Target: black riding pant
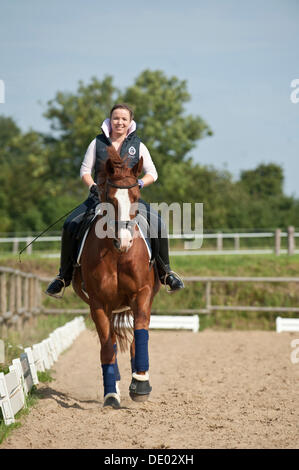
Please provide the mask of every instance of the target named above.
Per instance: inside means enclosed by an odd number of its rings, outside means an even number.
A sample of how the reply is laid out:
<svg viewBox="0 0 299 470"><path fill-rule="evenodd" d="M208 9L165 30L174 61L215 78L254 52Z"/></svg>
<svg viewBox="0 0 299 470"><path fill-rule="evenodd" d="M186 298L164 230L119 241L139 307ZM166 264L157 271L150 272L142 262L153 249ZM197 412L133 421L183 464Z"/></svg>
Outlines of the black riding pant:
<svg viewBox="0 0 299 470"><path fill-rule="evenodd" d="M59 274L65 281L67 286L72 278L73 267L76 262L76 258L81 237L77 237L80 232L80 228L84 219L88 214L92 213L96 205L99 201L92 196L90 196L67 217L63 227L61 243L61 264ZM144 218L147 222L147 236L153 240L158 240L158 245L157 264L159 275L162 280L166 273L170 271L169 260L169 251L167 231L166 226L159 213L152 208L150 204L140 199L138 206L139 216L140 214L139 222L143 229L143 234L145 231Z"/></svg>

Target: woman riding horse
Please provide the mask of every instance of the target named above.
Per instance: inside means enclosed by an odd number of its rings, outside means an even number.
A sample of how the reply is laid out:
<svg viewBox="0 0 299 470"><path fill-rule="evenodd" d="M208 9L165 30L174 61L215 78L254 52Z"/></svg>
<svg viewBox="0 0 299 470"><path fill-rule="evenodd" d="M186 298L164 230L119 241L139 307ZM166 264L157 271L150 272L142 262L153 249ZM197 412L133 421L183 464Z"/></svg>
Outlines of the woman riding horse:
<svg viewBox="0 0 299 470"><path fill-rule="evenodd" d="M115 104L110 113L110 118L104 121L101 128L102 132L90 143L80 169L80 175L83 182L88 187L90 192L88 198L68 216L63 226L61 252L61 262L58 276L49 284L46 293L51 296L58 297L63 288L71 283L76 254L77 243L76 236L86 213L94 208L101 200L101 191L103 183L101 176L101 170L108 157L107 147L112 145L122 159L128 158L128 163L131 168L143 157L143 178L138 180L140 189L155 182L158 176L155 166L148 150L136 134L136 124L133 118L133 111L126 104ZM140 199L140 207L144 207L143 213L149 224L157 224L157 235L159 239L159 251L156 257L157 266L160 282L169 286L171 291L175 291L184 287L183 281L170 269L168 241L166 227L159 214L151 208L150 204ZM91 176L94 170L94 178Z"/></svg>

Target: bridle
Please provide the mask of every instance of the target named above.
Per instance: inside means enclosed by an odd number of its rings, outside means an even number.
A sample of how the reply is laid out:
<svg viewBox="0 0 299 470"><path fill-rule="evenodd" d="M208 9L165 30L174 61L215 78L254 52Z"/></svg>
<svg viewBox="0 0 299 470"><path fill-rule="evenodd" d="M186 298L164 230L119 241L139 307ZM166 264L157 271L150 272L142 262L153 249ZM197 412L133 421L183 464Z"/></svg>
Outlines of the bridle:
<svg viewBox="0 0 299 470"><path fill-rule="evenodd" d="M127 189L134 188L132 187L138 186L138 182L137 180L134 184L130 185L117 185L114 183L108 178L106 182L106 184L111 186L112 187L119 189Z"/></svg>
<svg viewBox="0 0 299 470"><path fill-rule="evenodd" d="M132 237L133 235L134 228L137 223L136 217L132 218L134 219L123 221L113 220L109 220L109 226L113 229L114 227L114 233L117 234L119 230L119 229L123 228L128 229L131 233ZM108 186L110 186L117 189L130 189L139 185L137 180L134 184L128 185L119 185L114 183L108 178L106 181L106 185L105 198L106 202L111 202L112 200L108 196ZM116 249L119 242L117 236L116 238L115 236L113 242L116 247Z"/></svg>

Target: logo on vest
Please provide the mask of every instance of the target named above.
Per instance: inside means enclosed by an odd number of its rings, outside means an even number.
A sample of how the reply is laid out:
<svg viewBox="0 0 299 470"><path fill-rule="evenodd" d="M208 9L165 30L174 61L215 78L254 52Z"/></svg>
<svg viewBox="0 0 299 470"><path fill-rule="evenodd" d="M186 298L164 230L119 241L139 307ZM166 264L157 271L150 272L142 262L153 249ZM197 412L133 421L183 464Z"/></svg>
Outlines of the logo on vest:
<svg viewBox="0 0 299 470"><path fill-rule="evenodd" d="M134 156L136 153L136 151L135 147L131 146L128 151L128 152L130 156Z"/></svg>

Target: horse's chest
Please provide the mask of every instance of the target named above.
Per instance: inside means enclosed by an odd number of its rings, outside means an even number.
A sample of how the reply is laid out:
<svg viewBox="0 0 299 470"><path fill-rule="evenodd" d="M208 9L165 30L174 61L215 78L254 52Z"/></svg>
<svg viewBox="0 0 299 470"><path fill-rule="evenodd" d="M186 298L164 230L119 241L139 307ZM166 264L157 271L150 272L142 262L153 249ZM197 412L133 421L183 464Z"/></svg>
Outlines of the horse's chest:
<svg viewBox="0 0 299 470"><path fill-rule="evenodd" d="M124 292L128 293L132 290L134 292L136 288L136 284L130 273L122 271L115 271L108 274L103 278L101 278L100 283L100 288L102 292L109 293L109 295L116 295L120 293L120 292Z"/></svg>

